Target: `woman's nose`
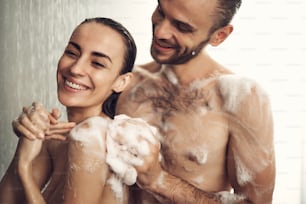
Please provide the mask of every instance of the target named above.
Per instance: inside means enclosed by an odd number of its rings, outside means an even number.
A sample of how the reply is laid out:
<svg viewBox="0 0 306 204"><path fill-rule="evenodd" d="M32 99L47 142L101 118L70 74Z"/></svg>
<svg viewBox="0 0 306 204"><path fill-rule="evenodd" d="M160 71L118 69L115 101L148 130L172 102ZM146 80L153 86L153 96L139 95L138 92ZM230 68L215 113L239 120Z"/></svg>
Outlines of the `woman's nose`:
<svg viewBox="0 0 306 204"><path fill-rule="evenodd" d="M78 59L80 60L74 61L76 62L72 64L70 68L71 75L72 74L76 76L82 76L86 75L87 71L86 61L85 63L82 59Z"/></svg>

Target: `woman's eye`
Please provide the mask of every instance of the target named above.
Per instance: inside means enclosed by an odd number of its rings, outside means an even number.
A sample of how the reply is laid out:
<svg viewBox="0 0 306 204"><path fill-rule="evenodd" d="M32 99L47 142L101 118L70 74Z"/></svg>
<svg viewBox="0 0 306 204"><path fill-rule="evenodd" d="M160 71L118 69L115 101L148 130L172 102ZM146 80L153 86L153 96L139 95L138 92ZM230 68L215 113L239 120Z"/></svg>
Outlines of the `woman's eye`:
<svg viewBox="0 0 306 204"><path fill-rule="evenodd" d="M105 65L99 62L95 61L92 62L92 63L94 67L100 68L104 68L105 66Z"/></svg>
<svg viewBox="0 0 306 204"><path fill-rule="evenodd" d="M65 50L65 54L71 57L76 57L77 55L78 54L70 50Z"/></svg>

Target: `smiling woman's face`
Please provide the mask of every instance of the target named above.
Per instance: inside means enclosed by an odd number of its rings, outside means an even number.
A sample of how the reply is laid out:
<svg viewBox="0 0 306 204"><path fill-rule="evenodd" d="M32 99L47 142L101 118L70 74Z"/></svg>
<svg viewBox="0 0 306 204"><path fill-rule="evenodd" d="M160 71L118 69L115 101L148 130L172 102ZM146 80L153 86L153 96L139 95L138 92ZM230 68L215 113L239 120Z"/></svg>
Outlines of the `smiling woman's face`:
<svg viewBox="0 0 306 204"><path fill-rule="evenodd" d="M86 107L99 108L100 110L104 101L111 93L116 83L116 80L122 68L125 50L125 45L123 40L119 33L107 26L94 22L88 22L80 25L75 29L63 54L59 61L57 74L58 92L58 97L60 102L67 107L78 107L82 108Z"/></svg>

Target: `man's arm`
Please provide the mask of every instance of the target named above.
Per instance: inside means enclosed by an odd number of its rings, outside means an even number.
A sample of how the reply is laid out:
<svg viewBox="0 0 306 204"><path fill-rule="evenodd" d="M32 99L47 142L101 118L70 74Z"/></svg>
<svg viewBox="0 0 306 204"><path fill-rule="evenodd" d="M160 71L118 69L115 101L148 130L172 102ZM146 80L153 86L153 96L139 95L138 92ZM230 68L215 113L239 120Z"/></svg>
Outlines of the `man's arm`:
<svg viewBox="0 0 306 204"><path fill-rule="evenodd" d="M220 198L217 194L207 193L197 188L183 180L179 178L172 175L165 171L160 171L159 176L155 180L151 180L152 176L145 173L138 174L138 180L137 184L144 190L150 193L161 203L191 204L197 203L198 204L214 204L221 203ZM144 184L143 180L147 181L150 176L150 183Z"/></svg>
<svg viewBox="0 0 306 204"><path fill-rule="evenodd" d="M232 91L240 94L239 98L234 106L226 106L229 113L229 127L230 135L228 148L227 163L228 174L230 181L235 193L244 196L250 203L259 203L263 204L268 203L272 203L272 198L275 181L275 160L273 138L273 120L269 100L265 92L256 84L252 82L246 82L250 84L242 84L236 87L249 88L243 91L237 92L239 90L230 90ZM225 100L225 104L229 104L229 97Z"/></svg>

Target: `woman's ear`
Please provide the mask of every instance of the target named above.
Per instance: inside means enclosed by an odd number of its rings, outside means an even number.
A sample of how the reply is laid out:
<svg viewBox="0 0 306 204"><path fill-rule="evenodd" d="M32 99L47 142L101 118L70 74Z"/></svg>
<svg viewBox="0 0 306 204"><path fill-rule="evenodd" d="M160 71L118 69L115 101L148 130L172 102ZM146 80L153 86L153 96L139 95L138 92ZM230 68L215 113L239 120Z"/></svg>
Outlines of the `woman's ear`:
<svg viewBox="0 0 306 204"><path fill-rule="evenodd" d="M223 42L232 32L233 31L233 27L232 25L229 25L225 26L216 30L211 36L210 41L209 39L209 44L213 46L217 46Z"/></svg>
<svg viewBox="0 0 306 204"><path fill-rule="evenodd" d="M129 84L131 81L133 77L133 74L130 72L127 73L122 75L121 75L116 79L112 87L112 89L113 91L118 93L123 91Z"/></svg>

